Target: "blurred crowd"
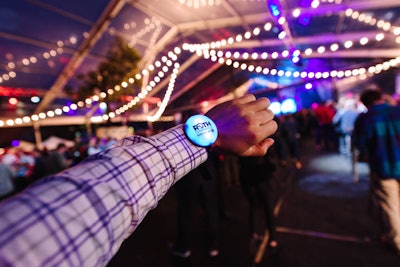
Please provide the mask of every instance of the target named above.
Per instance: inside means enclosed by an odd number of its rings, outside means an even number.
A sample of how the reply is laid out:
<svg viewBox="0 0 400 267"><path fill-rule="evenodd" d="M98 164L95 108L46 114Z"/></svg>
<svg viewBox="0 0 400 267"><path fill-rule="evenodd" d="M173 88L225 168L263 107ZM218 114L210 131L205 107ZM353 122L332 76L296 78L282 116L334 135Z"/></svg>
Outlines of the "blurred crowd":
<svg viewBox="0 0 400 267"><path fill-rule="evenodd" d="M45 146L43 149L35 148L32 150L26 150L20 147L8 147L2 150L0 154L0 199L5 198L22 190L33 182L45 176L59 172L78 163L88 156L95 154L111 146L116 140L112 138L101 139L93 136L87 143L77 143L73 146L68 146L64 143L59 143L54 150L48 150Z"/></svg>
<svg viewBox="0 0 400 267"><path fill-rule="evenodd" d="M301 146L302 140L312 138L314 139L316 150L321 151L336 151L345 157L351 157L351 137L355 121L359 114L365 112L366 108L352 96L346 96L336 102L330 101L313 104L311 108L304 108L295 113L277 115L274 119L278 122L279 128L275 138L276 142L274 146L276 157L282 166L293 163L298 170L302 167L301 156ZM45 148L41 149L36 148L30 152L18 147L8 147L0 151L0 160L1 180L0 197L5 197L21 190L37 179L60 171L76 164L88 156L95 154L112 145L116 140L112 138L104 138L92 137L86 142L78 142L72 147L62 143L58 144L56 149L49 151ZM393 105L399 104L400 98L386 95L387 102ZM237 172L238 166L233 167L229 163L226 168L232 168ZM226 160L231 156L225 155ZM238 165L235 160L233 165Z"/></svg>
<svg viewBox="0 0 400 267"><path fill-rule="evenodd" d="M212 159L215 169L205 165L187 175L193 178L183 179L177 185L178 193L178 234L177 239L171 246L172 254L179 257L190 257L190 234L191 224L196 208L196 192L202 192L202 202L207 215L207 223L209 251L209 256L217 256L219 252L218 231L218 220L219 216L228 217L229 213L224 206L223 186L241 185L243 192L247 198L251 208L249 212L249 232L252 243L261 241L265 228L269 230L270 241L267 246L277 251L278 245L275 234L275 222L273 217L274 197L274 189L271 184L277 164L284 168L288 166L301 169L303 164L301 152L304 147L302 142L313 140L316 151L323 151L336 152L347 158L352 158L352 136L355 123L360 114L364 113L368 110L355 96L347 95L336 102L328 101L314 104L309 108L304 108L295 113L276 115L275 119L280 127L274 136L275 144L265 158L254 158L242 159L229 154L216 155ZM61 142L53 151L35 149L29 152L16 148L6 148L0 156L0 168L1 178L0 197L4 198L20 191L36 180L50 174L56 173L78 163L87 157L109 148L116 140L111 138L103 139L92 137L85 143L77 143L72 147L68 147ZM400 98L386 95L384 100L391 105L400 105ZM267 223L263 226L259 227L257 215L260 207Z"/></svg>

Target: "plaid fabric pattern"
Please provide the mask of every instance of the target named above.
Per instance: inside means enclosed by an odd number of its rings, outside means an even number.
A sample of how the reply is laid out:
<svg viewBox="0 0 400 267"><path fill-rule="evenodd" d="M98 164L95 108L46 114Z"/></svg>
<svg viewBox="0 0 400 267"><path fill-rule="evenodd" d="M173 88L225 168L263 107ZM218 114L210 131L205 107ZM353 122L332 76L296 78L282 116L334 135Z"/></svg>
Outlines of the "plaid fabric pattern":
<svg viewBox="0 0 400 267"><path fill-rule="evenodd" d="M186 139L181 125L149 138L134 136L122 140L109 149L86 159L81 164L55 175L44 178L31 186L28 190L12 198L0 203L0 266L105 266L118 250L121 244L135 229L145 216L149 210L153 209L173 184L191 170L206 160L207 156L206 149L194 146Z"/></svg>
<svg viewBox="0 0 400 267"><path fill-rule="evenodd" d="M361 152L366 148L369 164L371 171L375 173L382 178L395 178L400 180L400 106L391 106L387 104L379 104L369 108L367 113L360 115L357 119L355 125L355 131L353 137L354 144Z"/></svg>

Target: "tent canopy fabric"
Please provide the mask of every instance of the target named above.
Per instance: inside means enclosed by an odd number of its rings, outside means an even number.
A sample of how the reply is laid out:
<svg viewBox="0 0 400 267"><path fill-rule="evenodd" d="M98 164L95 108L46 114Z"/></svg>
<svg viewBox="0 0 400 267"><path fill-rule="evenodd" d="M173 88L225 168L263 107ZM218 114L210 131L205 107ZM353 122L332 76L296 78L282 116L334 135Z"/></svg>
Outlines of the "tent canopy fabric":
<svg viewBox="0 0 400 267"><path fill-rule="evenodd" d="M393 74L389 78L380 74L381 70L398 70L398 65L391 64L371 70L374 76L366 75L366 70L400 56L400 0L343 0L339 1L327 0L314 1L296 0L238 0L200 1L200 3L221 3L210 6L190 6L197 1L167 0L107 0L87 1L73 0L63 1L41 0L0 0L0 126L17 127L26 125L23 117L52 114L56 111L85 100L66 93L66 88L77 88L81 82L78 76L96 68L106 58L109 46L116 37L122 38L140 54L139 72L145 76L140 80L148 98L169 101L164 114L169 115L194 105L219 98L231 92L250 80L255 81L247 91L261 96L275 94L277 99L285 98L286 94L275 93L278 89L296 90L295 97L310 83L317 90L357 90L372 82L385 82L384 87L394 87ZM133 120L146 119L135 115L144 113L142 106L146 99L142 99L135 108L120 116L121 106L126 110L126 105L134 96L128 95L122 103L110 103L109 110L116 112L115 120L122 117ZM94 105L84 105L74 109L68 108L63 117L84 116L89 113L99 115L103 111ZM269 10L270 5L276 6L284 20L278 20ZM161 103L149 103L149 114L157 111ZM40 96L40 103L31 103L31 96ZM19 99L17 106L9 102L11 96ZM176 79L172 74L175 64L179 65ZM291 60L300 52L300 60L295 63ZM110 88L98 88L106 94ZM42 120L53 121L53 117ZM8 119L15 120L7 124Z"/></svg>

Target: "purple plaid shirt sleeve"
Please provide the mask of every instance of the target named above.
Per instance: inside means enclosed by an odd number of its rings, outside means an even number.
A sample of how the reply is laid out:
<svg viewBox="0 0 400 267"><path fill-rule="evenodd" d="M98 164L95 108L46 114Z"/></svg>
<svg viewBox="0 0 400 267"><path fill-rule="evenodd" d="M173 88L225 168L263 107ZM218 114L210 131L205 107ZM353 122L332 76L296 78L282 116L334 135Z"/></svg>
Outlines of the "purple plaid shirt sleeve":
<svg viewBox="0 0 400 267"><path fill-rule="evenodd" d="M111 148L90 157L76 166L58 174L41 179L27 190L7 200L0 203L0 266L105 266L118 250L121 244L135 229L145 216L149 210L153 209L173 184L191 170L206 160L207 150L195 146L186 139L181 126L176 126L164 132L149 138L134 136L121 140Z"/></svg>

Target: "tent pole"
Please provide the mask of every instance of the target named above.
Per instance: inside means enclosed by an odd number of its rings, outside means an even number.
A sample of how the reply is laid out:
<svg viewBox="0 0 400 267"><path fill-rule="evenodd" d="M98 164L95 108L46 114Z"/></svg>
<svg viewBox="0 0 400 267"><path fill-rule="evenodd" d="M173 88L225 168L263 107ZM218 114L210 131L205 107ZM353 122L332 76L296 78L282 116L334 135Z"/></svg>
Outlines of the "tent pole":
<svg viewBox="0 0 400 267"><path fill-rule="evenodd" d="M37 148L42 149L43 149L42 140L42 138L40 130L40 124L38 122L34 122L33 124L35 139Z"/></svg>
<svg viewBox="0 0 400 267"><path fill-rule="evenodd" d="M93 135L91 124L90 117L86 117L85 120L86 129L88 138L91 138Z"/></svg>

